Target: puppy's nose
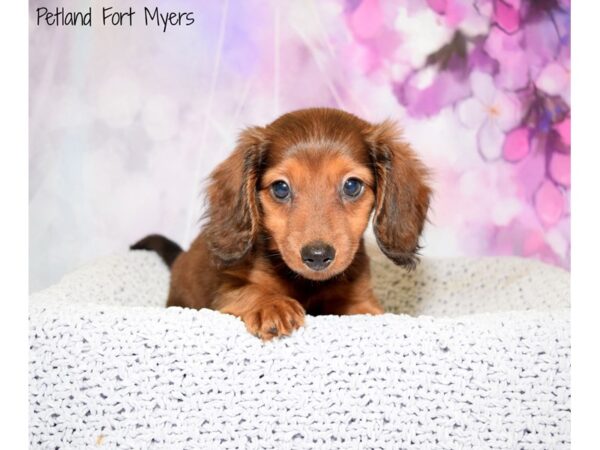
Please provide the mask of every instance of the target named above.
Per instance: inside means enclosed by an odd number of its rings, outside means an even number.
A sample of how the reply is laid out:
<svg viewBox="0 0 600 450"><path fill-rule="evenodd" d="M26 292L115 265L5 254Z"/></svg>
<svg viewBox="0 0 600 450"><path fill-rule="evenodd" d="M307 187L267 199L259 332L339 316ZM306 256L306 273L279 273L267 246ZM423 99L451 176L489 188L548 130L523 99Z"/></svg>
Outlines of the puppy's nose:
<svg viewBox="0 0 600 450"><path fill-rule="evenodd" d="M301 250L301 256L304 264L313 270L318 271L324 270L326 268L332 263L335 257L335 250L333 247L322 242L316 242L304 246Z"/></svg>

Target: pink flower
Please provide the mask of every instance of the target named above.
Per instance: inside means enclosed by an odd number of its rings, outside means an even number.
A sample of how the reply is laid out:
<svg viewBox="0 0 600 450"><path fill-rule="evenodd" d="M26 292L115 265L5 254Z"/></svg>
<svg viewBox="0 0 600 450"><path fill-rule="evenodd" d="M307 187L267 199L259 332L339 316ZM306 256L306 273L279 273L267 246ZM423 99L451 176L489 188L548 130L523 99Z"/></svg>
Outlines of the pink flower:
<svg viewBox="0 0 600 450"><path fill-rule="evenodd" d="M571 130L570 117L566 117L565 119L555 125L554 128L559 134L564 145L570 147L571 143Z"/></svg>
<svg viewBox="0 0 600 450"><path fill-rule="evenodd" d="M427 0L427 3L431 9L435 11L438 14L445 14L447 10L448 6L448 0Z"/></svg>
<svg viewBox="0 0 600 450"><path fill-rule="evenodd" d="M565 206L564 197L562 193L555 184L548 180L545 180L540 186L534 196L535 210L542 224L548 227L557 223L562 216Z"/></svg>
<svg viewBox="0 0 600 450"><path fill-rule="evenodd" d="M487 34L489 27L493 10L491 0L487 0L487 4L471 0L427 0L426 2L430 9L440 16L443 20L446 26L455 30L459 30L467 36L473 37Z"/></svg>
<svg viewBox="0 0 600 450"><path fill-rule="evenodd" d="M449 105L466 98L469 94L469 87L465 80L464 74L460 71L444 71L437 73L434 67L430 66L420 71L414 72L407 77L403 83L396 84L393 89L394 93L401 104L405 106L409 114L414 117L430 117L439 113L441 109Z"/></svg>
<svg viewBox="0 0 600 450"><path fill-rule="evenodd" d="M516 162L521 160L530 152L530 130L526 127L519 127L509 132L506 136L503 146L503 153L504 159L510 162Z"/></svg>
<svg viewBox="0 0 600 450"><path fill-rule="evenodd" d="M550 159L549 168L549 172L552 179L563 186L568 187L570 186L570 154L567 154L559 152L553 152Z"/></svg>
<svg viewBox="0 0 600 450"><path fill-rule="evenodd" d="M514 33L519 29L520 23L520 18L519 11L520 1L494 0L494 19L496 24L501 28L508 33Z"/></svg>
<svg viewBox="0 0 600 450"><path fill-rule="evenodd" d="M517 98L513 95L505 93L494 85L493 78L488 74L476 71L471 73L470 82L473 96L457 105L457 111L460 121L468 128L477 129L477 142L479 151L486 160L493 160L501 157L506 132L517 126L521 118L520 106Z"/></svg>
<svg viewBox="0 0 600 450"><path fill-rule="evenodd" d="M546 66L551 61L555 60L560 51L561 43L561 38L555 25L553 20L538 20L529 22L523 29L524 37L523 45L528 57L527 65L530 69L533 78L537 77L539 70ZM555 14L552 14L553 19Z"/></svg>
<svg viewBox="0 0 600 450"><path fill-rule="evenodd" d="M496 76L496 80L499 86L506 89L513 90L521 89L528 84L530 67L527 52L522 48L523 37L523 33L519 31L513 34L508 34L497 27L493 27L490 32L486 40L484 48L488 55L499 62L499 71Z"/></svg>
<svg viewBox="0 0 600 450"><path fill-rule="evenodd" d="M564 60L569 54L561 55L561 48L568 48L568 46L561 47L559 34L550 20L528 22L521 28L516 28L510 32L499 26L492 27L486 40L484 48L488 55L499 62L499 70L496 77L498 83L503 89L516 90L526 87L530 80L539 80L546 87L553 92L568 83L568 73L564 68L555 63L557 57Z"/></svg>
<svg viewBox="0 0 600 450"><path fill-rule="evenodd" d="M455 27L462 22L466 15L469 7L467 3L460 0L427 0L428 6L438 14L444 16L446 24L451 27Z"/></svg>
<svg viewBox="0 0 600 450"><path fill-rule="evenodd" d="M377 36L383 27L383 15L378 0L363 0L359 6L351 14L349 18L349 25L355 36L360 39L369 39Z"/></svg>
<svg viewBox="0 0 600 450"><path fill-rule="evenodd" d="M550 95L559 95L568 103L570 100L570 71L566 69L560 64L556 62L551 62L542 69L535 82L536 86L543 91Z"/></svg>

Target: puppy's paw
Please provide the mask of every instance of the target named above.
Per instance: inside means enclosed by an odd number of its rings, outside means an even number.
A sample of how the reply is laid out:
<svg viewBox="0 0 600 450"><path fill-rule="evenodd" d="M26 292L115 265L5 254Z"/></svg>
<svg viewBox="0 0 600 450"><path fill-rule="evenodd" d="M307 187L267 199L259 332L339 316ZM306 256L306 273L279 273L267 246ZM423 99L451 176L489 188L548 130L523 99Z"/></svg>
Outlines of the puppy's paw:
<svg viewBox="0 0 600 450"><path fill-rule="evenodd" d="M284 296L278 296L278 297L266 299L241 317L245 324L249 332L265 341L270 340L275 337L288 335L304 324L304 319L305 311L298 301Z"/></svg>

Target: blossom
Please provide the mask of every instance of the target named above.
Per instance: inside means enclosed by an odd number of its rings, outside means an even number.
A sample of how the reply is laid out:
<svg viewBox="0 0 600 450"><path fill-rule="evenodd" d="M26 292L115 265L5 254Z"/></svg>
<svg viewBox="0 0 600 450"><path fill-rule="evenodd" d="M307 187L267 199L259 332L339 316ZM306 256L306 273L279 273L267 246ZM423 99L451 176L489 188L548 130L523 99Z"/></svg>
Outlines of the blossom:
<svg viewBox="0 0 600 450"><path fill-rule="evenodd" d="M404 37L401 52L401 57L415 68L423 67L429 55L442 47L449 42L452 38L454 31L443 23L443 22L436 13L428 9L419 10L411 13L404 9L400 9L395 20L395 28ZM426 34L422 30L427 30Z"/></svg>
<svg viewBox="0 0 600 450"><path fill-rule="evenodd" d="M349 25L355 36L359 39L369 39L379 34L384 24L382 11L378 1L376 0L363 0L358 6L349 16Z"/></svg>
<svg viewBox="0 0 600 450"><path fill-rule="evenodd" d="M510 162L516 162L522 160L530 152L531 132L527 127L520 127L514 129L507 134L503 146L503 153L504 159Z"/></svg>
<svg viewBox="0 0 600 450"><path fill-rule="evenodd" d="M551 152L548 169L550 177L557 183L566 188L570 187L570 170L571 166L570 162L570 116L555 124L553 128L553 139L552 143L555 151Z"/></svg>
<svg viewBox="0 0 600 450"><path fill-rule="evenodd" d="M458 30L470 37L487 34L490 24L490 19L492 11L483 5L478 4L472 0L427 0L427 5L442 18L447 27Z"/></svg>
<svg viewBox="0 0 600 450"><path fill-rule="evenodd" d="M495 86L491 75L478 71L473 71L470 76L470 86L474 95L456 106L459 119L466 127L477 130L477 143L480 154L487 160L493 160L500 157L505 139L505 133L515 127L521 119L521 111L518 99L513 95L500 90Z"/></svg>
<svg viewBox="0 0 600 450"><path fill-rule="evenodd" d="M549 226L556 224L562 216L565 206L564 197L561 191L554 183L549 180L545 180L536 192L534 196L534 204L536 212L539 218L544 225Z"/></svg>
<svg viewBox="0 0 600 450"><path fill-rule="evenodd" d="M557 62L553 61L544 67L536 79L535 83L538 88L550 95L559 95L568 103L570 100L570 71Z"/></svg>
<svg viewBox="0 0 600 450"><path fill-rule="evenodd" d="M522 45L523 41L523 32L519 31L513 34L508 34L498 27L493 27L488 35L484 45L484 48L487 54L499 62L499 69L496 75L496 83L504 89L515 90L523 88L529 83L530 77L530 67L527 53Z"/></svg>
<svg viewBox="0 0 600 450"><path fill-rule="evenodd" d="M563 186L568 187L570 186L570 154L568 154L557 152L555 152L551 155L548 169L549 173L553 180Z"/></svg>
<svg viewBox="0 0 600 450"><path fill-rule="evenodd" d="M404 82L394 86L394 92L400 103L406 107L408 113L415 117L427 117L435 115L445 106L452 104L469 96L469 87L465 80L465 74L457 71L446 71L438 73L434 67L428 67L422 70L414 72L409 75Z"/></svg>
<svg viewBox="0 0 600 450"><path fill-rule="evenodd" d="M409 114L415 117L429 117L437 114L444 108L465 99L470 96L471 92L468 75L474 69L492 72L496 70L497 64L483 51L481 39L469 39L463 32L457 31L450 42L428 55L425 66L418 70L411 71L404 81L394 85L394 93L402 105L406 107Z"/></svg>
<svg viewBox="0 0 600 450"><path fill-rule="evenodd" d="M520 23L520 15L519 10L520 4L520 0L494 0L494 22L504 31L508 33L514 33L519 29Z"/></svg>

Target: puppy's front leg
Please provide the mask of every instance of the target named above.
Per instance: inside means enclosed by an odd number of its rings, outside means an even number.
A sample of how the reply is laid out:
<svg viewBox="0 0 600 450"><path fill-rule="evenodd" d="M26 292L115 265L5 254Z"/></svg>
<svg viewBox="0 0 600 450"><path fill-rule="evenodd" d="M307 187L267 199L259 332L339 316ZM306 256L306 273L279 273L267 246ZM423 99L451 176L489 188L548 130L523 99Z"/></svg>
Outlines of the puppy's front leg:
<svg viewBox="0 0 600 450"><path fill-rule="evenodd" d="M274 337L288 335L304 324L305 310L296 299L266 291L258 285L250 284L221 294L217 298L215 304L217 310L240 317L244 322L249 332L265 341L269 340Z"/></svg>

